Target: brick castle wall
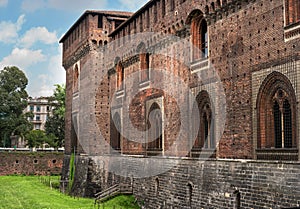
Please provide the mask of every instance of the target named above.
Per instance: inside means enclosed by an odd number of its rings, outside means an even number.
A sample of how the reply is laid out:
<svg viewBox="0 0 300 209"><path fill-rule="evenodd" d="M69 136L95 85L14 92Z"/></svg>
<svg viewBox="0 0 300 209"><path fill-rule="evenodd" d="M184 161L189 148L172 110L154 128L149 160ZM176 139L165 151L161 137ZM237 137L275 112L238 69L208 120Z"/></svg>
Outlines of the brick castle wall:
<svg viewBox="0 0 300 209"><path fill-rule="evenodd" d="M9 152L11 153L4 152L0 152L0 175L15 175L13 174L22 175L60 175L62 170L64 155L63 153L31 153Z"/></svg>

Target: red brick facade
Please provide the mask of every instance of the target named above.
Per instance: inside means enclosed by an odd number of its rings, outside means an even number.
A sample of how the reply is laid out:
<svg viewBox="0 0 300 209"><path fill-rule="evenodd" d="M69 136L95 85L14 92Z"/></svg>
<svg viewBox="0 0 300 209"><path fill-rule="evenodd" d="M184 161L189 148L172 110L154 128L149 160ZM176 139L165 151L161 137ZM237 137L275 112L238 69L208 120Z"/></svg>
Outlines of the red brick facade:
<svg viewBox="0 0 300 209"><path fill-rule="evenodd" d="M64 47L63 63L67 73L67 112L66 149L69 153L76 147L79 152L85 152L78 143L71 118L71 114L76 115L76 111L72 102L80 91L78 78L81 68L90 69L91 75L102 79L95 97L95 111L98 128L108 144L119 147L121 153L134 154L150 154L147 139L142 143L134 142L120 134L109 132L116 129L111 121L114 112L119 114L120 120L118 125L121 130L130 128L123 121L122 106L129 104L131 122L139 130L148 130L147 121L149 110L146 104L157 99L162 100L157 109L162 109L166 119L162 122L161 150L163 155L175 141L181 126L180 115L179 109L174 98L162 91L153 88L148 80L160 80L150 76L160 67L184 80L199 101L198 106L200 128L191 151L187 156L198 156L196 150L205 152L206 149L215 149L215 155L220 158L266 158L267 154L272 159L280 159L281 154L290 156L282 159L298 160L299 133L297 84L299 64L299 8L298 1L285 0L263 1L194 1L186 0L162 1L152 0L134 14L89 11L82 16L64 37L61 41ZM214 114L212 105L209 101L210 93L207 86L209 82L197 77L202 68L211 64L221 80L226 98L226 122L224 132L220 140L214 142ZM198 49L191 52L191 66L185 66L178 60L157 55L160 50L170 45L162 41L164 36L169 34L178 36ZM288 107L282 117L289 117L285 122L274 124L274 95L279 93L269 91L273 88L276 91L284 91ZM126 76L140 72L140 80L134 86L138 91L133 100L128 103L126 96ZM133 35L141 32L153 32L157 34L148 40L135 40L135 45L129 44ZM109 149L97 150L101 142L89 139L89 154L99 154L109 152ZM180 142L172 155L184 155L184 151L190 146L189 142ZM107 47L114 52L107 58L100 57L108 55L96 47L109 41L113 41ZM268 83L268 75L274 71L281 75L276 76ZM275 146L276 136L283 144L277 151ZM115 21L128 20L114 30ZM180 52L181 48L174 48L180 59L186 55ZM291 141L284 148L284 137ZM286 134L276 135L276 131L284 132L286 128ZM252 80L257 75L261 75L260 79ZM282 110L284 100L278 105ZM107 77L100 74L108 71ZM208 95L199 99L203 93ZM252 92L255 87L259 92ZM193 128L191 120L188 125ZM102 64L101 59L107 59ZM159 44L159 49L155 48ZM206 105L202 104L206 100Z"/></svg>

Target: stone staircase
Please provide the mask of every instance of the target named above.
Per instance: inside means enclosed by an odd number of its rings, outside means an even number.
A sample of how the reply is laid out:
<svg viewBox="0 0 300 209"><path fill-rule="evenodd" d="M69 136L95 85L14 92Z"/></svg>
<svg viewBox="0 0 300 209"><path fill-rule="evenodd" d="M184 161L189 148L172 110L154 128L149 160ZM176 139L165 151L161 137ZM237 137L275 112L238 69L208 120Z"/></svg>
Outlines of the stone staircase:
<svg viewBox="0 0 300 209"><path fill-rule="evenodd" d="M133 194L133 189L132 185L124 184L116 184L107 189L95 194L95 205L98 204L100 204L107 200L108 200L118 195L123 194L128 195Z"/></svg>

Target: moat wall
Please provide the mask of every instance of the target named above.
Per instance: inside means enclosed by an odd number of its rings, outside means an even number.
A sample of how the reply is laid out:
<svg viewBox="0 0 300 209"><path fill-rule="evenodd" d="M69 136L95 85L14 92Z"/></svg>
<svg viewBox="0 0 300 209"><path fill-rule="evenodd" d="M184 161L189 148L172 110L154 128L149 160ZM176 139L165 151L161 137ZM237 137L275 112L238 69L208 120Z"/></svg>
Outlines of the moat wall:
<svg viewBox="0 0 300 209"><path fill-rule="evenodd" d="M40 153L32 152L28 153L16 152L0 152L0 175L39 175L60 175L61 173L63 163L64 155L63 153Z"/></svg>
<svg viewBox="0 0 300 209"><path fill-rule="evenodd" d="M173 163L178 164L168 171L157 176L146 178L132 178L137 172L137 163L142 162L146 158L138 157L129 163L118 163L119 168L127 171L126 177L120 177L106 171L105 168L112 166L112 160L106 157L97 158L77 157L76 175L74 184L79 186L73 187L73 192L79 195L90 196L114 184L126 181L126 183L133 185L133 191L135 196L141 205L148 209L167 208L176 208L180 209L197 208L256 208L254 209L263 208L269 209L299 207L300 201L300 163L274 162L246 160L212 160L204 161L192 159L179 160L174 158L166 160L164 166L168 166ZM123 158L115 157L116 162L125 162ZM81 179L76 179L79 175Z"/></svg>

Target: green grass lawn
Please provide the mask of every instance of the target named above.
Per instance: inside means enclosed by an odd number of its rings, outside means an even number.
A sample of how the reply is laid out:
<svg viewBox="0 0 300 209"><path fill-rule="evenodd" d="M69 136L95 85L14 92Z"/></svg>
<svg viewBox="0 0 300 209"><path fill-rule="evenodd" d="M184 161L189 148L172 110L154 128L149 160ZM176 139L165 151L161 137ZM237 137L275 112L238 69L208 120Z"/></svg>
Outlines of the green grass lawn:
<svg viewBox="0 0 300 209"><path fill-rule="evenodd" d="M44 184L39 181L39 177L31 176L0 176L0 209L77 209L81 208L83 209L98 208L98 206L94 207L94 200L92 199L83 198L75 199L66 195L62 194L56 189L52 189L48 186ZM134 196L119 196L112 199L103 204L105 209L138 209L138 206L133 204L134 200ZM103 205L99 205L101 209L103 208Z"/></svg>

